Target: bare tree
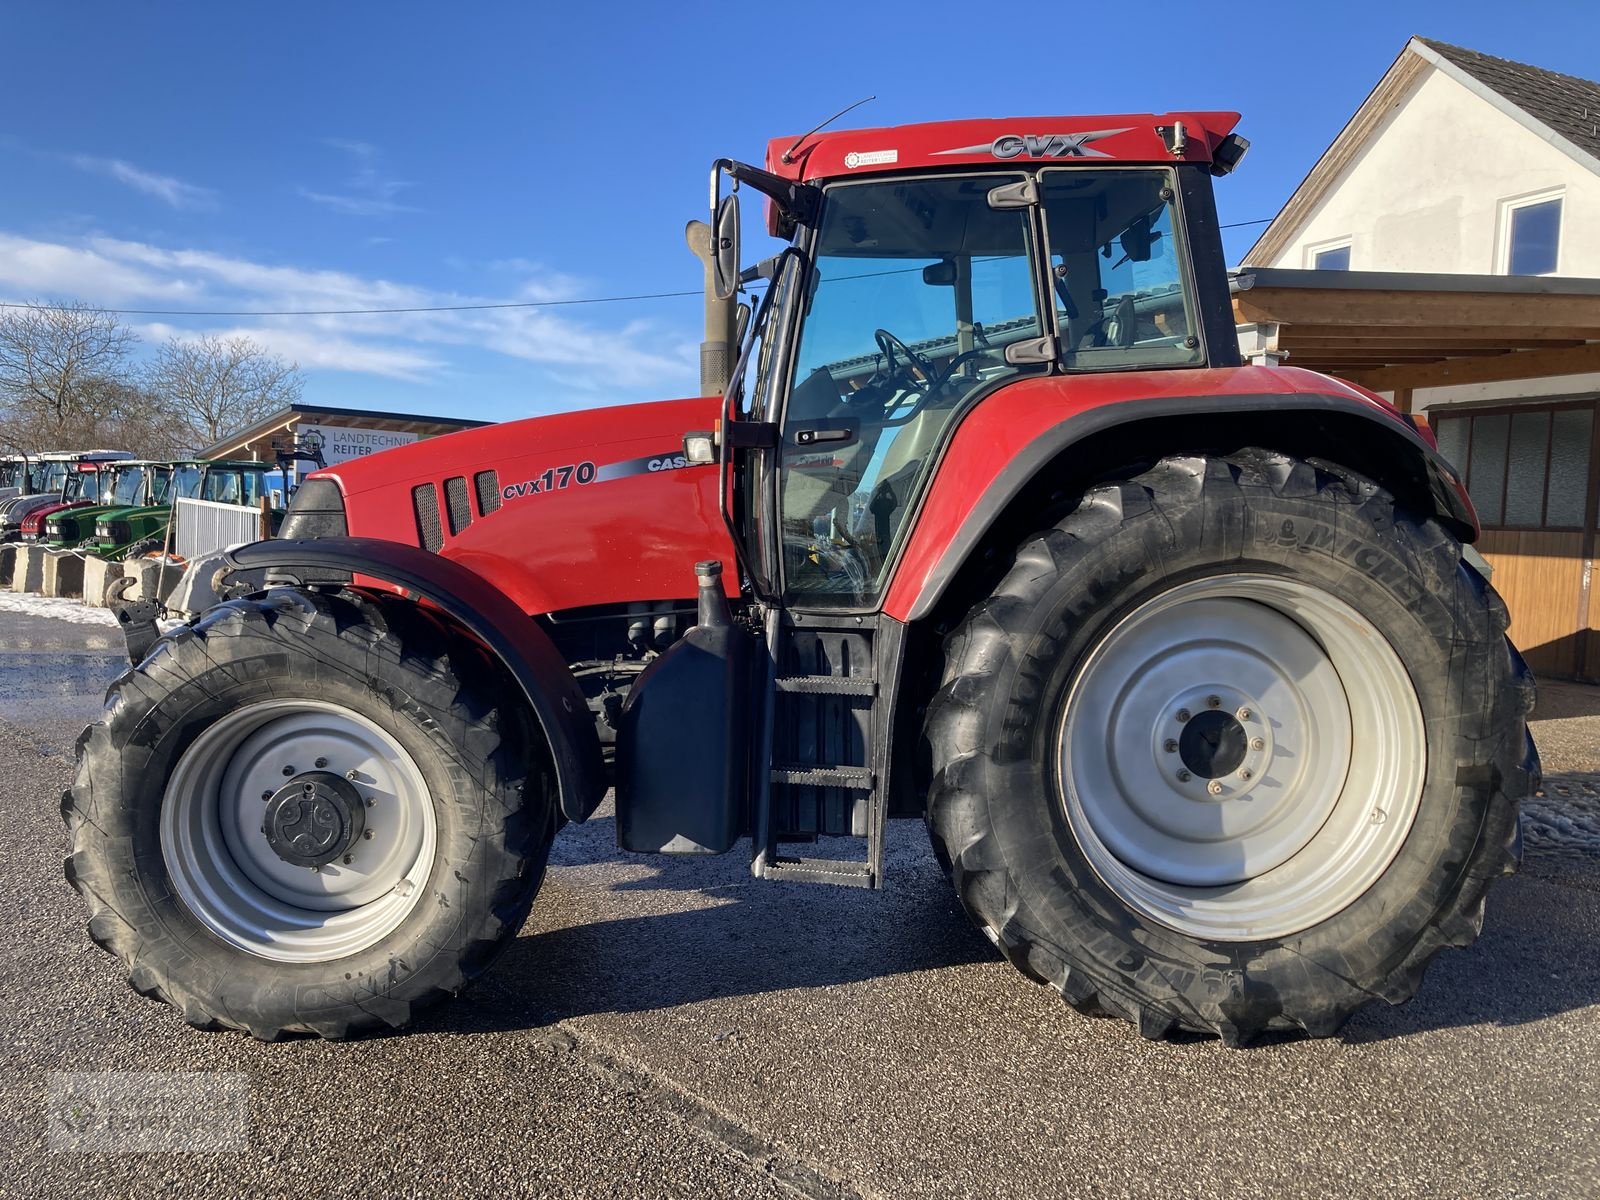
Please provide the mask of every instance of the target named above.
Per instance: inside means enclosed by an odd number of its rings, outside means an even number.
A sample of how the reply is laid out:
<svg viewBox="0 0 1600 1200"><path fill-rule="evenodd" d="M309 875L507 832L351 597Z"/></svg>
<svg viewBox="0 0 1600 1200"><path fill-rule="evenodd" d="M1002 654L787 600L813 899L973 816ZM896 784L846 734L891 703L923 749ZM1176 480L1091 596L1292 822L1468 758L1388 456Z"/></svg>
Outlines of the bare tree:
<svg viewBox="0 0 1600 1200"><path fill-rule="evenodd" d="M138 339L113 316L82 305L50 306L41 305L0 311L0 423L8 438L36 447L62 447L92 443L125 400L122 384L128 373L128 356Z"/></svg>
<svg viewBox="0 0 1600 1200"><path fill-rule="evenodd" d="M208 444L300 398L303 383L298 366L271 354L249 337L204 335L193 339L172 338L160 349L144 376L144 387L186 426L196 444Z"/></svg>

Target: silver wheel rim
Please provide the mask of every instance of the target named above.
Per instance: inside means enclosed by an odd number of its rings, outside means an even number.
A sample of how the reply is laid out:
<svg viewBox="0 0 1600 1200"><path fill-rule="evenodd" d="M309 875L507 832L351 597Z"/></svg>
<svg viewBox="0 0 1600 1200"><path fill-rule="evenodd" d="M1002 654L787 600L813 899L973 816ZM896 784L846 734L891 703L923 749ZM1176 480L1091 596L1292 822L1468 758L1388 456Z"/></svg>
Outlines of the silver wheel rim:
<svg viewBox="0 0 1600 1200"><path fill-rule="evenodd" d="M209 727L181 756L163 796L160 833L163 857L175 890L189 910L222 941L261 957L284 962L317 962L346 957L376 944L396 928L415 907L425 889L437 847L437 826L429 791L415 762L394 738L370 720L343 706L315 700L276 700L249 705L228 714ZM363 808L361 833L332 861L315 869L286 862L274 849L262 827L269 796L315 770L345 779Z"/></svg>
<svg viewBox="0 0 1600 1200"><path fill-rule="evenodd" d="M1118 623L1087 656L1072 685L1060 729L1058 760L1068 825L1100 879L1136 911L1184 934L1221 941L1261 940L1299 933L1338 913L1366 892L1392 863L1417 816L1426 766L1424 725L1414 686L1394 649L1369 621L1348 604L1319 588L1274 576L1240 574L1207 578L1179 586L1141 606Z"/></svg>

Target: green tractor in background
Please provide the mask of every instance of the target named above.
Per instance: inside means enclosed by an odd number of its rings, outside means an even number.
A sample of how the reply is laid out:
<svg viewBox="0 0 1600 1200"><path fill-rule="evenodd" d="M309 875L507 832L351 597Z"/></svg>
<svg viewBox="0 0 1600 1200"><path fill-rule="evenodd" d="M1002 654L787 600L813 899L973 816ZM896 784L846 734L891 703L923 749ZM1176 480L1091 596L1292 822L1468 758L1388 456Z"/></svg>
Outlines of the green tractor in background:
<svg viewBox="0 0 1600 1200"><path fill-rule="evenodd" d="M264 496L271 498L270 480L273 465L249 460L193 460L144 464L145 491L133 504L96 511L86 529L80 524L79 542L64 533L61 544L74 545L107 559L134 557L167 548L175 499L186 498L259 509ZM275 534L284 514L281 503L275 502L269 513L270 533Z"/></svg>
<svg viewBox="0 0 1600 1200"><path fill-rule="evenodd" d="M173 474L173 464L142 460L130 460L117 464L109 488L102 484L103 503L95 506L63 511L47 519L45 541L53 545L83 549L107 558L122 557L150 538L148 531L159 524L163 529L170 502L168 498ZM128 530L129 536L121 540L110 540L102 534L112 521L122 522L117 531ZM160 548L161 538L157 535L154 545L144 549ZM164 514L158 523L154 514Z"/></svg>

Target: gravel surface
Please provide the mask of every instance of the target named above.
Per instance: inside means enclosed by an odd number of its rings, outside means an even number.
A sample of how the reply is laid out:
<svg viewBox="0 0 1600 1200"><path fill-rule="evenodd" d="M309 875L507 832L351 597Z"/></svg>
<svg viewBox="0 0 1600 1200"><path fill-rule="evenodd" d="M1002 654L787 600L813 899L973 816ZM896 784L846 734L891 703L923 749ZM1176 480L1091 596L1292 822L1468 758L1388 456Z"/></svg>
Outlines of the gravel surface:
<svg viewBox="0 0 1600 1200"><path fill-rule="evenodd" d="M916 824L892 827L888 889L880 893L753 882L745 847L708 862L619 855L608 810L561 834L531 922L482 983L400 1035L335 1045L303 1039L272 1045L190 1030L173 1011L137 996L84 933L82 907L60 876L65 842L57 810L75 736L119 666L116 631L0 611L0 777L11 782L0 815L0 1056L1 1196L575 1195L590 1196L943 1196L1181 1195L1600 1196L1600 851L1561 828L1586 829L1600 773L1600 692L1575 688L1551 717L1565 768L1530 809L1525 872L1494 889L1481 943L1439 959L1415 1003L1362 1012L1336 1040L1284 1040L1237 1052L1205 1039L1146 1043L1120 1022L1080 1018L1001 961L960 914ZM46 1088L53 1071L242 1071L251 1091L248 1149L241 1153L106 1155L51 1152L46 1135Z"/></svg>

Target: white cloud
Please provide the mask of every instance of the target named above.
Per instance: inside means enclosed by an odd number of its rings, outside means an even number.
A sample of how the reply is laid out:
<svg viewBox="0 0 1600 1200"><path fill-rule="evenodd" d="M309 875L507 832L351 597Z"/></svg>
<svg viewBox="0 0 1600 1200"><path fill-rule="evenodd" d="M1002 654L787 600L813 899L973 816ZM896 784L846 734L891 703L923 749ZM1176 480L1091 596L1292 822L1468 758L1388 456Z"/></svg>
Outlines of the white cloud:
<svg viewBox="0 0 1600 1200"><path fill-rule="evenodd" d="M366 217L419 212L418 208L378 196L339 195L319 192L302 187L297 190L301 197L337 212L347 215Z"/></svg>
<svg viewBox="0 0 1600 1200"><path fill-rule="evenodd" d="M147 195L154 196L174 208L188 210L215 208L216 194L212 189L197 186L173 177L146 170L122 159L97 157L83 154L65 155L67 162L80 170L106 176Z"/></svg>
<svg viewBox="0 0 1600 1200"><path fill-rule="evenodd" d="M325 138L322 143L353 160L354 174L346 179L341 192L304 186L296 190L301 197L341 214L360 217L378 217L422 211L417 207L400 202L396 197L415 185L408 181L386 177L379 169L381 152L374 144L350 139Z"/></svg>
<svg viewBox="0 0 1600 1200"><path fill-rule="evenodd" d="M190 248L174 248L103 236L47 242L0 232L0 300L19 302L32 297L73 298L129 309L240 311L263 315L219 317L206 323L159 321L136 327L152 342L175 336L247 334L306 368L354 372L393 379L440 382L456 371L462 352L488 352L535 366L545 380L601 397L609 390L620 399L688 394L694 387L696 350L684 329L654 320L630 319L626 310L584 307L581 311L541 308L489 309L368 314L339 311L316 316L276 317L267 314L289 310L430 309L503 302L505 298L444 290L346 272L272 264ZM511 295L550 299L571 298L585 289L581 280L549 272L527 259L500 264Z"/></svg>
<svg viewBox="0 0 1600 1200"><path fill-rule="evenodd" d="M387 345L266 323L197 330L159 322L131 326L140 336L153 343L161 343L170 339L193 340L209 335L224 339L240 336L249 337L273 353L309 370L330 370L366 374L408 382L424 382L447 367L446 361L436 356L403 346Z"/></svg>

